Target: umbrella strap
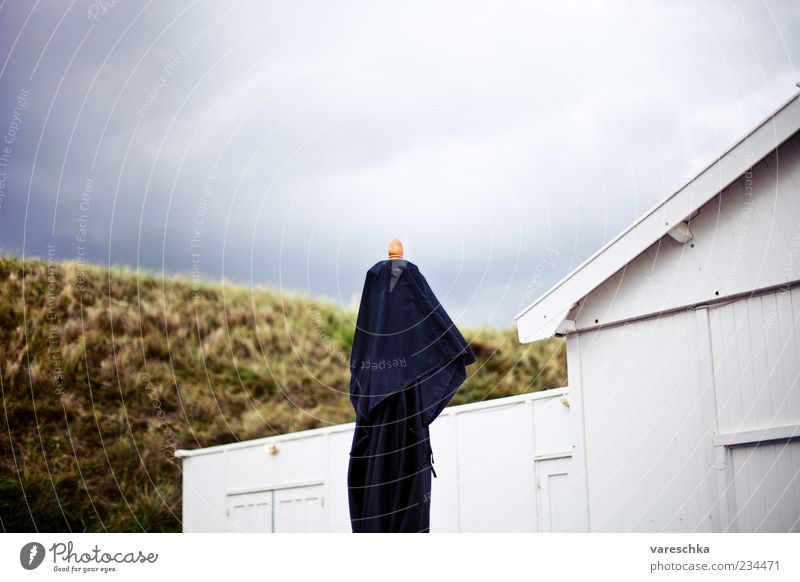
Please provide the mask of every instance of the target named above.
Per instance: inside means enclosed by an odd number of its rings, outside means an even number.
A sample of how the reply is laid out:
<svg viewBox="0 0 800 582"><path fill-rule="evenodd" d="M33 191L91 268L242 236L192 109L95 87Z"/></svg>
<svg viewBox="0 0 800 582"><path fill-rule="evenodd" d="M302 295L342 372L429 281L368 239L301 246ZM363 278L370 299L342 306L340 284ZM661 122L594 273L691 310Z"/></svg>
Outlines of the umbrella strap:
<svg viewBox="0 0 800 582"><path fill-rule="evenodd" d="M430 441L428 439L427 444L427 449L428 449L431 466L430 467L434 478L438 477L437 476L436 472L433 466L434 460L432 448L430 444Z"/></svg>

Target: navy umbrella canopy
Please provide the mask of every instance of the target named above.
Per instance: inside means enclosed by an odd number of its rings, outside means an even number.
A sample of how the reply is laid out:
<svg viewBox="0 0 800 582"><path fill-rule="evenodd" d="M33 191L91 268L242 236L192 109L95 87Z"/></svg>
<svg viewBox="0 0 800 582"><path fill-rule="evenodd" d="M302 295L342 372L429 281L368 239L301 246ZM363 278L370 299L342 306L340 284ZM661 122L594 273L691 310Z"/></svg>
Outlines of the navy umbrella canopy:
<svg viewBox="0 0 800 582"><path fill-rule="evenodd" d="M361 299L350 362L350 398L356 413L356 427L350 454L348 484L351 524L354 532L429 532L431 475L435 476L429 426L448 403L466 378L465 367L476 360L469 346L440 303L416 265L403 259L401 250L398 256L376 263L367 273Z"/></svg>

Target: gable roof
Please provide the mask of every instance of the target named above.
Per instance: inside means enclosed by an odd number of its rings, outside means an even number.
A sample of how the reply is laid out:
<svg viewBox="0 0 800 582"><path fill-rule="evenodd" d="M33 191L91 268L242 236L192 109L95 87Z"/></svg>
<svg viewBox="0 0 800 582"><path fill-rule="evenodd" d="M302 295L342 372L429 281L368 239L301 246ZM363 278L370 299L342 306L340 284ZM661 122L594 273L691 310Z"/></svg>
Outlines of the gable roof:
<svg viewBox="0 0 800 582"><path fill-rule="evenodd" d="M800 93L797 93L685 184L663 200L586 260L514 317L520 342L526 343L550 337L556 334L570 331L565 324L566 315L583 298L691 215L765 157L800 129Z"/></svg>

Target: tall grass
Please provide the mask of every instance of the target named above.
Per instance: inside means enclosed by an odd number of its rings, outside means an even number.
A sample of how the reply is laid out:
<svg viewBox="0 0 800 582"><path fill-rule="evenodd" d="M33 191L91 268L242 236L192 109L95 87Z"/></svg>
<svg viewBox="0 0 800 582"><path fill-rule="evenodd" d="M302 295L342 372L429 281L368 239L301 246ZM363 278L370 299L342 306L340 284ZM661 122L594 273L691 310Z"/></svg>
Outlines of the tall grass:
<svg viewBox="0 0 800 582"><path fill-rule="evenodd" d="M0 257L0 386L3 405L0 438L0 525L4 531L181 531L181 466L172 456L175 448L194 448L353 421L353 413L347 395L349 381L348 362L356 313L330 303L264 289L205 284L195 289L190 280L117 269ZM479 359L452 402L457 404L562 386L566 381L565 350L560 340L520 346L513 330L461 329Z"/></svg>

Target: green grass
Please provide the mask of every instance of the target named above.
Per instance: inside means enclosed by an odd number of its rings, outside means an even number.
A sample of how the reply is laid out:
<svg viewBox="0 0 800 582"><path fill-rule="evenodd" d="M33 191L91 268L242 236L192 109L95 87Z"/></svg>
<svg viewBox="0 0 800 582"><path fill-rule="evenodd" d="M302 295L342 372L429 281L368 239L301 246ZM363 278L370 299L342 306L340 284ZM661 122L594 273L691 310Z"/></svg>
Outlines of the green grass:
<svg viewBox="0 0 800 582"><path fill-rule="evenodd" d="M190 280L117 268L110 270L73 263L0 257L0 385L3 405L0 438L0 526L5 531L128 531L173 532L181 530L181 466L171 455L176 448L195 448L354 421L347 393L349 382L348 362L356 313L324 301L263 288L205 284L195 291ZM461 329L478 358L451 404L460 404L566 385L565 347L559 340L519 346L514 329Z"/></svg>

